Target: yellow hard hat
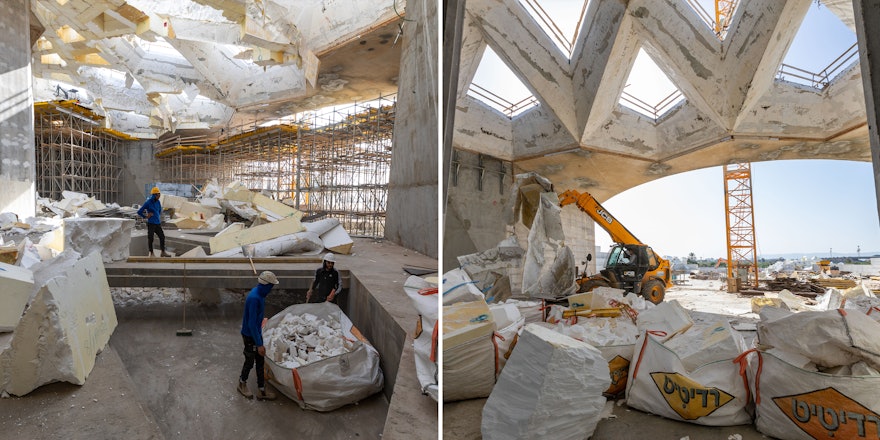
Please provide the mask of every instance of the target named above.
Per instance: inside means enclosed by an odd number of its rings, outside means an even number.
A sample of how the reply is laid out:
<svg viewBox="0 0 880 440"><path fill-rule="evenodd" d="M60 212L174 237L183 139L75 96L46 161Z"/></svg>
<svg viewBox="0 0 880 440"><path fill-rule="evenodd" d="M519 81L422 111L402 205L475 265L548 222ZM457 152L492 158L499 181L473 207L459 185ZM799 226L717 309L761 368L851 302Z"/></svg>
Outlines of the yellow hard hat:
<svg viewBox="0 0 880 440"><path fill-rule="evenodd" d="M160 191L158 187L153 187L150 193L153 194L160 194Z"/></svg>

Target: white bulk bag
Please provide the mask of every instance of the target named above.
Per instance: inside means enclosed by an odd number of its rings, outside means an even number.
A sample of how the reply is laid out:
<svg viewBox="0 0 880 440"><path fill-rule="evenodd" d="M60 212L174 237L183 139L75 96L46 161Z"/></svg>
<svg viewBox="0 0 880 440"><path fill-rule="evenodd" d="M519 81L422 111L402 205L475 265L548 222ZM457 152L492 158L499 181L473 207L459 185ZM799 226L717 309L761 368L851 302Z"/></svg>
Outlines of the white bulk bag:
<svg viewBox="0 0 880 440"><path fill-rule="evenodd" d="M410 276L403 287L419 315L415 331L413 344L415 355L415 365L422 392L437 401L439 397L437 353L438 349L438 330L437 321L439 312L438 307L437 286L417 276Z"/></svg>
<svg viewBox="0 0 880 440"><path fill-rule="evenodd" d="M837 376L798 368L765 351L760 351L749 355L749 380L756 404L756 428L766 435L784 440L841 439L877 438L880 433L880 395L877 391L880 387L880 376Z"/></svg>
<svg viewBox="0 0 880 440"><path fill-rule="evenodd" d="M710 426L728 426L752 423L746 408L750 398L745 379L740 375L740 366L731 359L709 362L688 372L674 352L662 344L659 338L646 331L636 343L627 383L626 396L628 406L675 420Z"/></svg>
<svg viewBox="0 0 880 440"><path fill-rule="evenodd" d="M337 305L329 302L292 305L275 315L266 322L263 328L264 336L266 330L277 327L286 314L302 315L308 313L325 320L331 317L339 322L345 337L354 342L354 348L350 352L331 357L292 369L281 366L268 356L266 357L267 379L281 392L299 404L301 408L322 411L330 411L351 403L355 403L383 389L384 379L379 363L379 354L360 333Z"/></svg>

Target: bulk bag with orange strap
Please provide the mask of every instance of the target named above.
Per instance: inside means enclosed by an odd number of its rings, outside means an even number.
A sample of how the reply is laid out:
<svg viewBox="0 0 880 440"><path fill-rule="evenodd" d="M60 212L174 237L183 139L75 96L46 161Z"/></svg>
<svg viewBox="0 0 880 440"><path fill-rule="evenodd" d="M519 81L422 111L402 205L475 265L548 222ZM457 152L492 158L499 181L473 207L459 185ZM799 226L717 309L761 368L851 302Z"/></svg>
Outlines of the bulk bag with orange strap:
<svg viewBox="0 0 880 440"><path fill-rule="evenodd" d="M818 312L804 312L769 320L758 324L758 341L761 349L748 354L749 381L756 405L756 428L763 433L784 440L807 439L852 439L880 437L880 373L877 366L880 324L861 312L840 309Z"/></svg>
<svg viewBox="0 0 880 440"><path fill-rule="evenodd" d="M485 397L489 396L495 383L498 366L496 354L497 344L493 314L484 300L461 302L443 307L442 339L443 353L442 367L443 371L443 398L445 402Z"/></svg>
<svg viewBox="0 0 880 440"><path fill-rule="evenodd" d="M439 330L437 323L439 311L438 298L438 289L437 285L417 276L409 276L404 285L404 290L418 313L418 319L412 336L416 370L422 392L437 401L439 397L438 370Z"/></svg>
<svg viewBox="0 0 880 440"><path fill-rule="evenodd" d="M729 326L704 327L696 325L686 332L673 337L670 341L690 334L711 338L711 334L716 331L725 338L726 350L711 349L711 356L703 358L699 354L689 353L682 357L663 342L665 334L645 331L636 343L627 383L626 397L628 406L675 420L710 426L729 426L752 423L748 409L750 398L747 382L740 373L740 365L733 362L744 349L742 339L738 334L723 334L732 331ZM692 338L694 349L702 345L699 338Z"/></svg>
<svg viewBox="0 0 880 440"><path fill-rule="evenodd" d="M382 390L384 383L377 350L368 342L336 304L325 302L292 305L267 320L263 328L263 336L266 349L266 378L281 392L299 404L301 408L322 411L330 411L361 400Z"/></svg>

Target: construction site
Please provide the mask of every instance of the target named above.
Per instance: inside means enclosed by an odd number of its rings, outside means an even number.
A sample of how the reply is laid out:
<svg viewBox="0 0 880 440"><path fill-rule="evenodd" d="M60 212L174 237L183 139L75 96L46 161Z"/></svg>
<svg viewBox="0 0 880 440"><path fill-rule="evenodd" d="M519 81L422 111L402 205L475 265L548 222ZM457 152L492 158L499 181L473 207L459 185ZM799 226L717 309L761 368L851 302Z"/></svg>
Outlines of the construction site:
<svg viewBox="0 0 880 440"><path fill-rule="evenodd" d="M754 205L755 193L785 192L785 187L756 187L752 172L766 163L833 159L874 164L868 193L875 198L878 153L876 55L880 37L869 29L880 22L876 1L593 1L469 0L447 8L444 56L444 183L442 394L442 437L450 439L717 439L721 440L867 438L878 434L880 372L877 354L880 260L866 253L848 258L782 258L762 261L756 220L767 207ZM660 203L629 197L624 210L611 199L644 185L707 169L718 169L712 185L724 188L711 195L692 187L638 192ZM726 252L699 266L681 254L666 254L654 239L643 241L645 224L654 224L667 244L696 237L702 242L722 242ZM721 224L706 225L675 215L687 203L716 208ZM869 228L849 231L851 240L876 238L880 217L869 199ZM807 247L830 233L829 228L812 228L800 241ZM792 58L802 34L816 37L800 59ZM815 225L809 215L785 218L784 227ZM598 246L600 233L610 236L611 247ZM813 186L808 204L822 199Z"/></svg>
<svg viewBox="0 0 880 440"><path fill-rule="evenodd" d="M439 430L436 363L430 350L433 323L422 316L438 313L438 79L438 10L435 2L373 1L349 2L102 0L16 0L0 4L0 64L2 107L0 122L0 302L0 438L308 438L437 439Z"/></svg>

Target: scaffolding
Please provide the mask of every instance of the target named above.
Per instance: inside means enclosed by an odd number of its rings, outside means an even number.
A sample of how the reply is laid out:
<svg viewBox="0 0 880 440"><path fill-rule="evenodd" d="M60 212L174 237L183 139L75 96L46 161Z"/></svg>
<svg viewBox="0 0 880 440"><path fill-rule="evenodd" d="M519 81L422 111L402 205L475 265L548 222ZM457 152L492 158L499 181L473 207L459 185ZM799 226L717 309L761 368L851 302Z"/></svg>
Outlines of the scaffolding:
<svg viewBox="0 0 880 440"><path fill-rule="evenodd" d="M155 145L161 181L199 186L215 177L222 186L237 181L254 191L266 193L280 201L285 201L310 216L323 215L339 219L345 229L353 236L383 237L384 233L394 120L395 98L392 94L373 101L300 114L284 123L267 126L254 125L225 129L216 141L205 137L165 139Z"/></svg>
<svg viewBox="0 0 880 440"><path fill-rule="evenodd" d="M752 286L758 286L758 274L752 191L751 168L749 162L724 165L725 210L727 237L727 253L728 285L735 284L735 279L740 279L744 285L750 282ZM741 276L740 271L745 272ZM739 290L728 290L734 292Z"/></svg>
<svg viewBox="0 0 880 440"><path fill-rule="evenodd" d="M58 200L63 199L62 191L73 191L83 193L103 201L112 201L116 199L119 189L119 178L121 171L119 152L122 141L136 139L122 133L103 127L103 117L80 105L74 100L39 102L34 104L34 121L36 153L36 189L40 196Z"/></svg>

